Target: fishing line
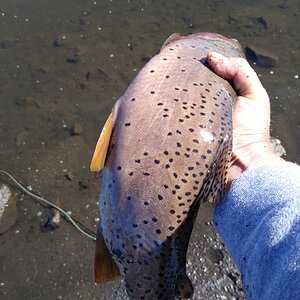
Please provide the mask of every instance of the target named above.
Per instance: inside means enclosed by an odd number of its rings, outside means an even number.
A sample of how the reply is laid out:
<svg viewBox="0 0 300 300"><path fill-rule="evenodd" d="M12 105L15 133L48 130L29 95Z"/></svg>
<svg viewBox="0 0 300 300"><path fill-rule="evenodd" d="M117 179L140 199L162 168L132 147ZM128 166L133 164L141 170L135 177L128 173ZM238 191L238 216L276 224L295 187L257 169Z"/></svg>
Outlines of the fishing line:
<svg viewBox="0 0 300 300"><path fill-rule="evenodd" d="M9 177L12 182L22 191L33 199L37 201L42 203L51 208L53 208L60 212L62 216L64 216L66 220L72 224L78 231L87 237L95 241L96 241L96 237L92 235L87 232L88 231L92 232L95 236L97 234L95 233L86 227L82 224L74 218L70 216L67 212L53 203L37 195L30 191L26 188L16 179L10 174L9 173L5 171L0 169L0 172L4 174L8 177ZM85 231L81 227L85 227L86 229L87 230Z"/></svg>

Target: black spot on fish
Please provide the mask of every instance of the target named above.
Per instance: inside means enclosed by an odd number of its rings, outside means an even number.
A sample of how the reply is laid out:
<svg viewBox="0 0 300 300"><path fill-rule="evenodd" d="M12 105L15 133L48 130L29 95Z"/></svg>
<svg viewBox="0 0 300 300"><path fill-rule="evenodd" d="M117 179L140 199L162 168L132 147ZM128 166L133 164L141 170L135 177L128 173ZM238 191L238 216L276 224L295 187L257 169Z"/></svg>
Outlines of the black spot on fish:
<svg viewBox="0 0 300 300"><path fill-rule="evenodd" d="M156 104L159 106L162 106L164 104L160 102L161 103Z"/></svg>
<svg viewBox="0 0 300 300"><path fill-rule="evenodd" d="M132 124L130 123L125 123L125 126L130 126Z"/></svg>
<svg viewBox="0 0 300 300"><path fill-rule="evenodd" d="M149 93L154 94L155 94L155 91L152 91Z"/></svg>

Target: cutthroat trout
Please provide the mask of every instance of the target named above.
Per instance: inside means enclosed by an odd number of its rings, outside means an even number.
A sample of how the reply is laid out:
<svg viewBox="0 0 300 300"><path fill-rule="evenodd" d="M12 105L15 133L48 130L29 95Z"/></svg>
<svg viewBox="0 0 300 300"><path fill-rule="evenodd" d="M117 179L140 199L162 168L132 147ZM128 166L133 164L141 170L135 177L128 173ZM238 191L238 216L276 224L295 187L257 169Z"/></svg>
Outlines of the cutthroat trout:
<svg viewBox="0 0 300 300"><path fill-rule="evenodd" d="M216 204L223 196L227 178L227 169L231 154L232 136L232 105L237 96L229 83L212 72L206 65L206 57L209 51L215 51L227 56L243 57L243 53L237 41L212 33L198 33L186 36L174 34L169 37L160 50L143 68L116 103L100 135L91 164L91 171L102 171L102 186L99 200L100 212L99 232L95 258L95 282L102 282L113 279L120 273L125 282L127 292L130 299L157 299L172 300L177 296L185 300L193 296L193 286L186 273L186 255L188 244L200 203L205 200Z"/></svg>

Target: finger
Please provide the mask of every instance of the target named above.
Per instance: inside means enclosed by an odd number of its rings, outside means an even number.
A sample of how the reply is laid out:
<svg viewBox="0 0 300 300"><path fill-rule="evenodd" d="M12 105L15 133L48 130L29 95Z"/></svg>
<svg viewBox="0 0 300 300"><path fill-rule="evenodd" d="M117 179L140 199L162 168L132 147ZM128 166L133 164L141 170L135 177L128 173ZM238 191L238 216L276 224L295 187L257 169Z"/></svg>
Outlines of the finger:
<svg viewBox="0 0 300 300"><path fill-rule="evenodd" d="M218 53L214 52L210 52L207 57L210 66L214 72L223 78L228 80L232 80L233 86L239 96L243 96L252 100L257 99L263 97L268 97L266 92L261 83L257 75L246 60L247 59L234 57L228 58Z"/></svg>

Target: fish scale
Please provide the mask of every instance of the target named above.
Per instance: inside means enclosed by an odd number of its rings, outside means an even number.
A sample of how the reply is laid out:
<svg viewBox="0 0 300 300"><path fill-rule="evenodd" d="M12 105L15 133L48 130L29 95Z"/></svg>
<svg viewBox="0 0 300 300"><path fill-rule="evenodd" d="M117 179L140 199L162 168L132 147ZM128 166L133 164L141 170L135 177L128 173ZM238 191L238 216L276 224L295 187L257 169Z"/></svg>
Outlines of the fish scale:
<svg viewBox="0 0 300 300"><path fill-rule="evenodd" d="M236 95L231 86L205 66L205 59L209 51L216 51L228 56L242 56L241 48L237 42L215 34L202 33L184 37L174 34L165 43L159 53L152 58L140 72L114 106L112 130L108 151L102 175L102 187L99 201L101 217L100 227L107 246L118 266L124 279L130 299L174 299L176 294L188 299L194 292L186 273L185 267L187 247L199 206L202 201L218 202L223 195L226 182L228 162L230 158L232 139L232 105Z"/></svg>

